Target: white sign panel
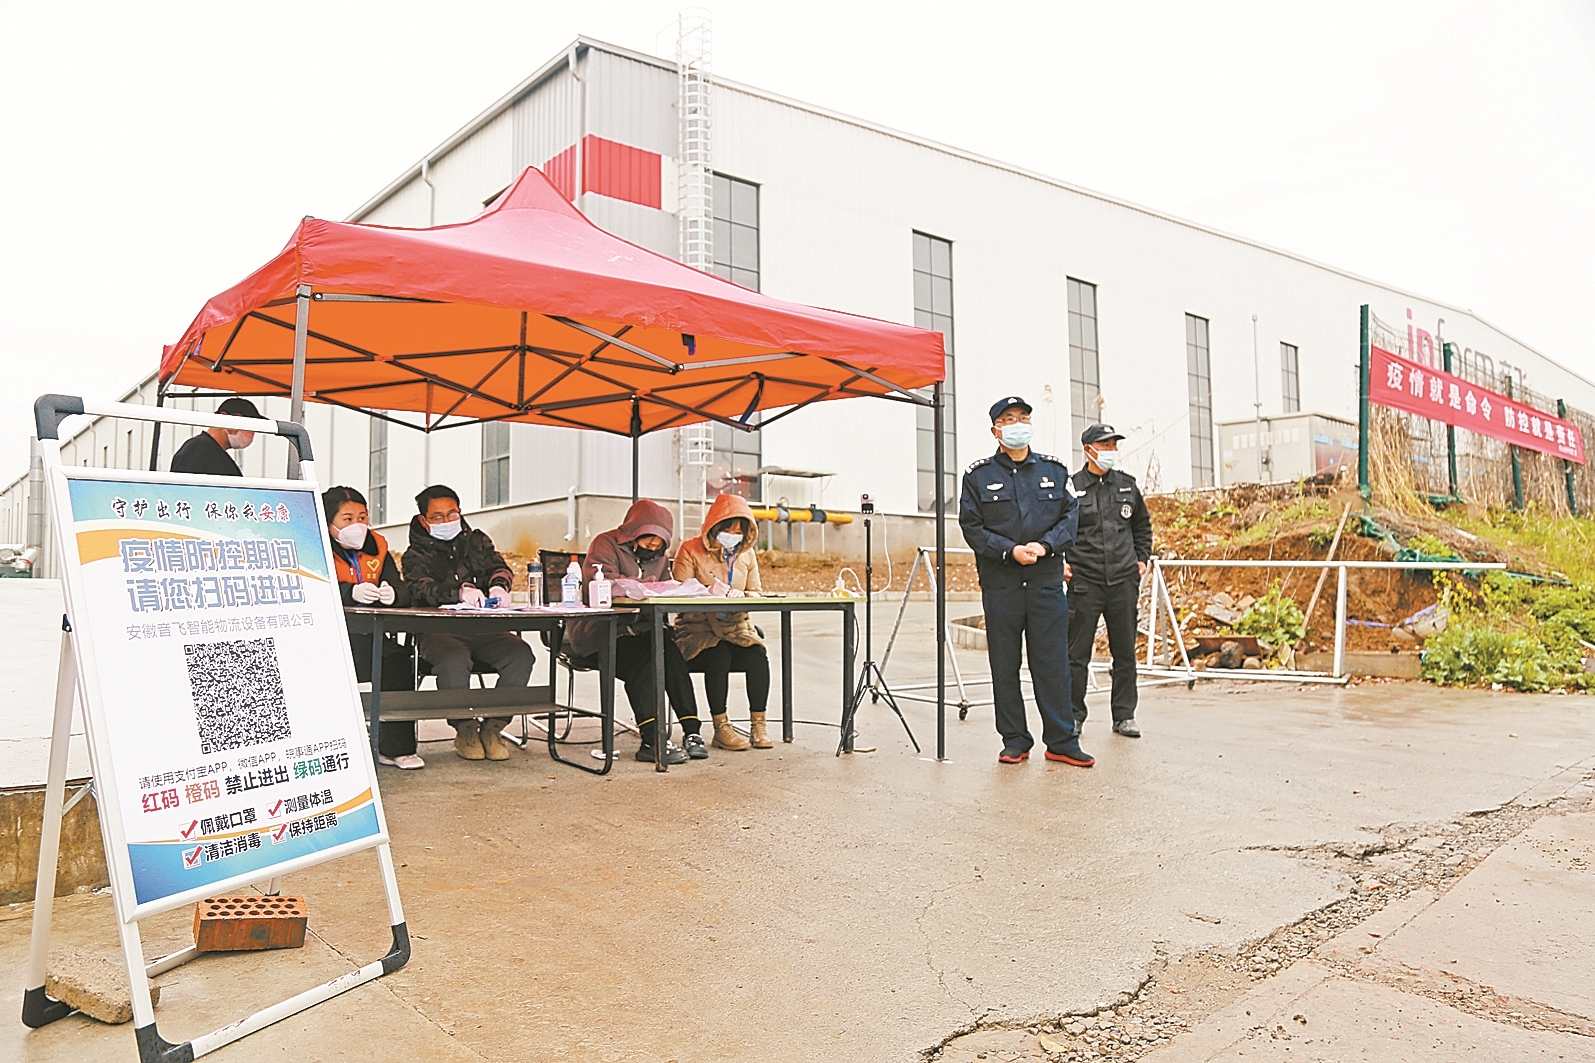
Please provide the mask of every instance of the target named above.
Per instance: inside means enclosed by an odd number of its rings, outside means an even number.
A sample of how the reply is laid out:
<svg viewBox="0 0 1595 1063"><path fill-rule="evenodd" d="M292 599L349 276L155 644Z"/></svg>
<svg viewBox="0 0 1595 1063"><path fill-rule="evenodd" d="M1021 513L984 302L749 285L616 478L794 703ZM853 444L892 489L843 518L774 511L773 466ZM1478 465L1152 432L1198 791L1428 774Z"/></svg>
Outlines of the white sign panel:
<svg viewBox="0 0 1595 1063"><path fill-rule="evenodd" d="M55 513L70 515L60 532L94 730L97 794L125 853L125 872L133 901L123 918L138 917L212 893L386 840L319 499L305 486L235 486L69 469L57 470Z"/></svg>

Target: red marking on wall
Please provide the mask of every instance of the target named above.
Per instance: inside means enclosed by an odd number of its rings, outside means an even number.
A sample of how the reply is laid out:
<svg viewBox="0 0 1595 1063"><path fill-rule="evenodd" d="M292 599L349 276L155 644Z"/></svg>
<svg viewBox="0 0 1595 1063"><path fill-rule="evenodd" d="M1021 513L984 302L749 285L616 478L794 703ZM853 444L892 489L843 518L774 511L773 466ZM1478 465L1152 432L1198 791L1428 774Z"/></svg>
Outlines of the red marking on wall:
<svg viewBox="0 0 1595 1063"><path fill-rule="evenodd" d="M661 155L592 135L588 135L583 142L582 191L630 202L656 209L661 209ZM566 199L574 199L575 146L553 157L541 168Z"/></svg>

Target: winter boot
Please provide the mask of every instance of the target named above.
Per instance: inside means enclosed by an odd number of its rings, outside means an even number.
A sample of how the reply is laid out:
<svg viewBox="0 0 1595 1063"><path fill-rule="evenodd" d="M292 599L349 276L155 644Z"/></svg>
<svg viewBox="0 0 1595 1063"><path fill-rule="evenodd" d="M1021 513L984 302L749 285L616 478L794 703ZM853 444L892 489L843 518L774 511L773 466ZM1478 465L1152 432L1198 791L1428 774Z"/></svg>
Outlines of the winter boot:
<svg viewBox="0 0 1595 1063"><path fill-rule="evenodd" d="M751 748L751 743L732 727L726 714L717 714L712 717L714 726L714 735L712 744L717 748L734 751L743 751Z"/></svg>
<svg viewBox="0 0 1595 1063"><path fill-rule="evenodd" d="M501 718L483 720L480 730L481 745L487 760L504 761L510 759L510 751L502 737L503 728L508 725L509 720Z"/></svg>
<svg viewBox="0 0 1595 1063"><path fill-rule="evenodd" d="M762 749L773 748L774 743L769 736L766 724L766 713L762 712L750 712L751 722L751 733L750 738L752 747Z"/></svg>
<svg viewBox="0 0 1595 1063"><path fill-rule="evenodd" d="M451 721L456 731L454 745L457 755L466 760L478 761L486 758L481 740L479 722L474 720Z"/></svg>

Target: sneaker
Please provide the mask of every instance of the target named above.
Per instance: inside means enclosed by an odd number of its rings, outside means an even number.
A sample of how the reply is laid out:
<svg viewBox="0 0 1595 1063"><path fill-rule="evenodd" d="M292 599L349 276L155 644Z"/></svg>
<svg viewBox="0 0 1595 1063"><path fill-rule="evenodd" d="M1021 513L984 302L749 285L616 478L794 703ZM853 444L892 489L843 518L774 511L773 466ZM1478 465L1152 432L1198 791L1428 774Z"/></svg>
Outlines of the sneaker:
<svg viewBox="0 0 1595 1063"><path fill-rule="evenodd" d="M402 770L418 770L425 767L425 762L418 754L400 755L396 758L391 758L380 754L377 761L384 766L396 767Z"/></svg>
<svg viewBox="0 0 1595 1063"><path fill-rule="evenodd" d="M709 755L708 749L700 734L693 733L685 736L683 742L684 751L690 759L707 759Z"/></svg>
<svg viewBox="0 0 1595 1063"><path fill-rule="evenodd" d="M1005 764L1017 764L1027 760L1031 752L1027 749L1023 750L1015 750L1006 748L999 754L998 762Z"/></svg>
<svg viewBox="0 0 1595 1063"><path fill-rule="evenodd" d="M1113 726L1113 732L1125 737L1136 738L1141 737L1141 731L1133 717L1120 721L1116 721Z"/></svg>
<svg viewBox="0 0 1595 1063"><path fill-rule="evenodd" d="M1059 752L1048 749L1045 753L1045 758L1050 761L1061 762L1075 766L1088 768L1094 765L1094 757L1080 749L1077 741L1064 747Z"/></svg>
<svg viewBox="0 0 1595 1063"><path fill-rule="evenodd" d="M664 764L669 765L678 765L686 763L688 759L687 753L672 742L668 742L665 748L664 755ZM639 746L636 755L636 759L641 762L656 762L656 756L655 747L650 745Z"/></svg>

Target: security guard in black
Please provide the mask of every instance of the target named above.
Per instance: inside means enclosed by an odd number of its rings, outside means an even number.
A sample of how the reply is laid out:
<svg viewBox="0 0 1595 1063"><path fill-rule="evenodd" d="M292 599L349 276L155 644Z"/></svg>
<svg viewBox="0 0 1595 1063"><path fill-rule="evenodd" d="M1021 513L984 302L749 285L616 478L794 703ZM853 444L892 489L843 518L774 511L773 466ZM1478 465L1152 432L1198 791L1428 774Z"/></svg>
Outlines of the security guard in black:
<svg viewBox="0 0 1595 1063"><path fill-rule="evenodd" d="M1114 732L1127 737L1141 736L1135 717L1137 702L1135 644L1140 578L1151 555L1152 537L1149 512L1134 477L1118 468L1117 443L1124 438L1109 425L1093 424L1082 433L1081 440L1088 463L1071 480L1079 499L1078 534L1066 550L1068 593L1072 613L1069 640L1073 716L1078 730L1087 719L1086 699L1088 674L1099 618L1105 619L1112 662L1111 712Z"/></svg>
<svg viewBox="0 0 1595 1063"><path fill-rule="evenodd" d="M1070 689L1067 644L1069 604L1062 587L1062 556L1075 536L1076 508L1064 463L1029 450L1031 405L1012 395L992 406L993 433L1001 444L996 454L971 464L963 479L959 519L964 538L976 555L981 587L997 728L1004 742L1000 762L1017 763L1027 758L1035 739L1028 728L1019 675L1022 644L1028 648L1031 679L1041 716L1046 758L1089 767L1094 760L1080 750L1068 702Z"/></svg>

